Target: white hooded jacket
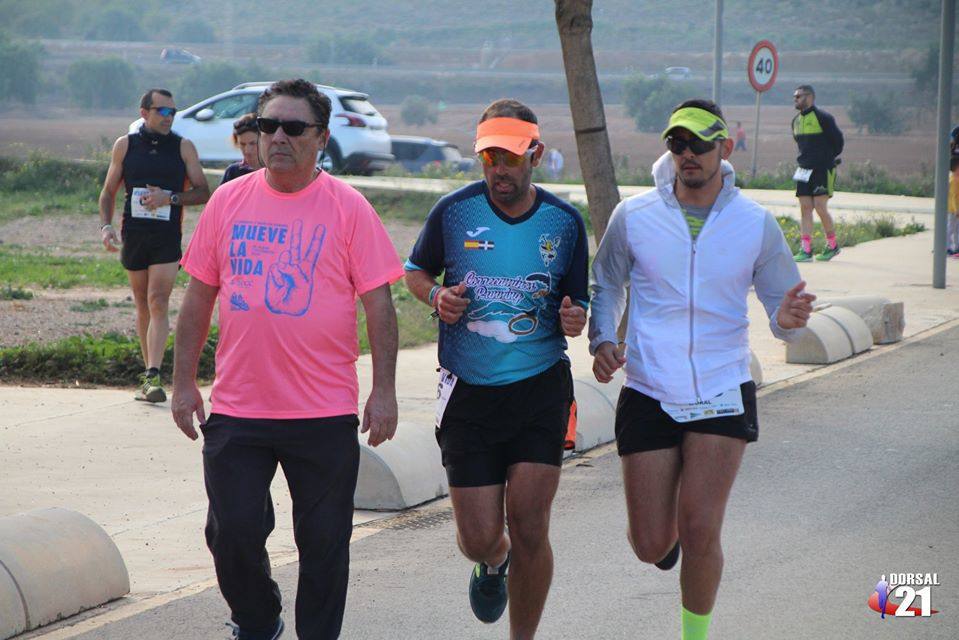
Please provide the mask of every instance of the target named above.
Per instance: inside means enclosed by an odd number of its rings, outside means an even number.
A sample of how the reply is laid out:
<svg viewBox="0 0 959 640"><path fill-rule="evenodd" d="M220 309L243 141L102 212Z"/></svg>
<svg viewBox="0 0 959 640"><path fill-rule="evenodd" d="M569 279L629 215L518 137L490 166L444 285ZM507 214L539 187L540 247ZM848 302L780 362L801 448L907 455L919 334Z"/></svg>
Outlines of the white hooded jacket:
<svg viewBox="0 0 959 640"><path fill-rule="evenodd" d="M780 328L776 320L777 309L787 291L801 280L799 272L780 228L772 214L742 194L736 186L733 166L722 160L723 187L695 241L673 190L676 176L671 154L667 152L652 167L656 189L624 200L615 208L592 265L592 295L589 333L591 354L604 342L618 343L617 329L625 308L627 282L631 289L629 321L626 338L626 385L655 399L673 403L691 403L712 398L750 380L747 294L753 285L770 319L770 327L776 337L790 341L797 331Z"/></svg>

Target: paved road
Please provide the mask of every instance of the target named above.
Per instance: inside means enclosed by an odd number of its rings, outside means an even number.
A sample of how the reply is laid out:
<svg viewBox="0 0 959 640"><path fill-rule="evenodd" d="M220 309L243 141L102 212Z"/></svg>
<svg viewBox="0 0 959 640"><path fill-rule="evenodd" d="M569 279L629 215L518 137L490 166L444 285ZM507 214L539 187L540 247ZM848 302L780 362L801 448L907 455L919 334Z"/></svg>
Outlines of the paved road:
<svg viewBox="0 0 959 640"><path fill-rule="evenodd" d="M959 326L888 352L764 394L760 401L761 431L759 443L750 446L729 508L725 530L726 571L713 626L712 640L774 639L885 639L944 640L959 637L959 464L959 397L956 384L959 355ZM624 510L617 458L608 447L572 464L564 473L554 513L553 533L557 572L540 633L540 638L678 638L678 572L662 573L633 559L624 537ZM448 507L442 502L401 518L393 525L354 543L350 596L343 637L362 639L506 638L506 625L482 626L469 613L465 590L470 565L456 553ZM76 636L85 640L225 638L227 612L215 587ZM937 572L942 586L932 588L932 606L943 611L929 619L880 619L864 603L881 575L892 572ZM275 571L287 601L287 624L293 626L292 602L296 564Z"/></svg>

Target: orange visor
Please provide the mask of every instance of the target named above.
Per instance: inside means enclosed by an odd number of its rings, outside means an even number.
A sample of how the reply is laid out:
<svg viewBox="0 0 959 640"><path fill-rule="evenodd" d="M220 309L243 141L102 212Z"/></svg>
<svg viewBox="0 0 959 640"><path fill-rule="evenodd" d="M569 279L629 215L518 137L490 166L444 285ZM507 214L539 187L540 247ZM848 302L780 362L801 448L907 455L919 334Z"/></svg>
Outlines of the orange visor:
<svg viewBox="0 0 959 640"><path fill-rule="evenodd" d="M539 130L536 124L513 118L506 117L490 118L480 123L477 129L474 151L478 153L489 148L501 148L517 155L522 155L527 151L534 140L539 140Z"/></svg>

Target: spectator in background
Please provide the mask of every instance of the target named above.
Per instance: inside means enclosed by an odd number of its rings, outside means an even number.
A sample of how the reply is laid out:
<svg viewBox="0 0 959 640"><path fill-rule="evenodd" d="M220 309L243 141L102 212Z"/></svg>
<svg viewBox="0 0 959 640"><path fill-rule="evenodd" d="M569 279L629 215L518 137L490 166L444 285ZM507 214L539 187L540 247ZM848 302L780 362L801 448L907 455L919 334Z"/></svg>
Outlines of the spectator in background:
<svg viewBox="0 0 959 640"><path fill-rule="evenodd" d="M735 145L734 150L740 150L747 151L746 142L746 134L742 126L741 121L737 121L737 124L735 134Z"/></svg>
<svg viewBox="0 0 959 640"><path fill-rule="evenodd" d="M564 165L564 158L560 149L556 148L552 148L547 152L546 159L546 168L550 178L553 181L557 181L562 177Z"/></svg>
<svg viewBox="0 0 959 640"><path fill-rule="evenodd" d="M235 121L233 125L233 132L232 136L234 145L242 151L243 159L228 166L224 172L220 185L229 181L262 168L258 149L259 133L257 126L255 113L248 113Z"/></svg>
<svg viewBox="0 0 959 640"><path fill-rule="evenodd" d="M959 256L959 156L953 154L950 159L950 169L948 199L947 253L950 256L954 257Z"/></svg>

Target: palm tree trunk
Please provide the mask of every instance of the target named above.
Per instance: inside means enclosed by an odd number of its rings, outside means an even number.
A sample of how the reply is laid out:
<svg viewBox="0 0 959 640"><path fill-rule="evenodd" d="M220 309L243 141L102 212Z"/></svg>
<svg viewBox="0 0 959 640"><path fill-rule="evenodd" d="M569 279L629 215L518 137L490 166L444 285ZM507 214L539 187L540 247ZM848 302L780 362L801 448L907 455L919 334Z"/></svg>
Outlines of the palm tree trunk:
<svg viewBox="0 0 959 640"><path fill-rule="evenodd" d="M603 105L591 43L592 22L591 17L592 0L555 0L555 15L561 43L579 160L588 198L590 219L597 242L602 238L612 211L620 200L611 153Z"/></svg>

